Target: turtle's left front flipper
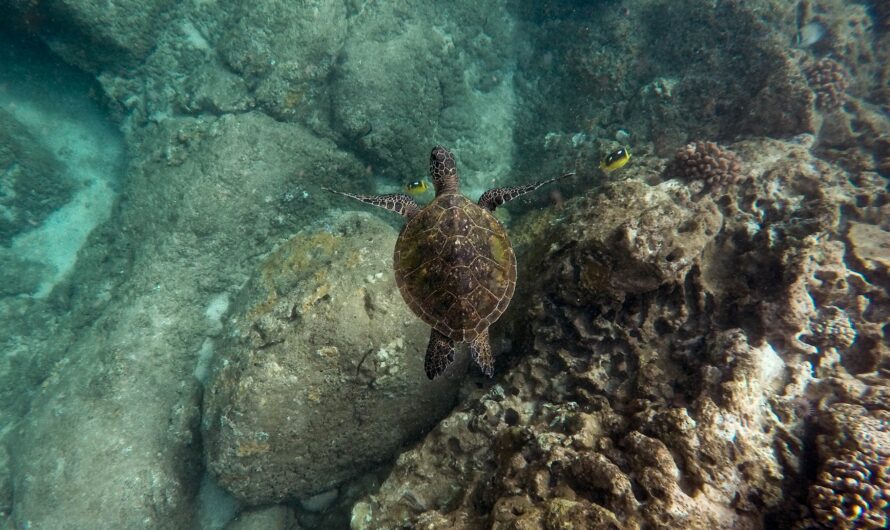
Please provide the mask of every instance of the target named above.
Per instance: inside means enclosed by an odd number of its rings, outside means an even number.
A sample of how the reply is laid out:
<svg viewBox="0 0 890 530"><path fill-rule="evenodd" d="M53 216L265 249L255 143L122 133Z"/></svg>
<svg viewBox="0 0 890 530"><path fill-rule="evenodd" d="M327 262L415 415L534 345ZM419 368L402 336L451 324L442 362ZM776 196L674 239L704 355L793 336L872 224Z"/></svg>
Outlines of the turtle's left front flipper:
<svg viewBox="0 0 890 530"><path fill-rule="evenodd" d="M527 193L534 191L545 185L573 175L575 174L572 172L554 178L526 185L500 188L495 188L487 191L479 198L478 205L491 211L493 211L498 207L509 201Z"/></svg>
<svg viewBox="0 0 890 530"><path fill-rule="evenodd" d="M420 210L418 204L409 196L402 194L372 195L362 195L347 193L323 187L325 191L341 195L397 213L405 217L410 217Z"/></svg>

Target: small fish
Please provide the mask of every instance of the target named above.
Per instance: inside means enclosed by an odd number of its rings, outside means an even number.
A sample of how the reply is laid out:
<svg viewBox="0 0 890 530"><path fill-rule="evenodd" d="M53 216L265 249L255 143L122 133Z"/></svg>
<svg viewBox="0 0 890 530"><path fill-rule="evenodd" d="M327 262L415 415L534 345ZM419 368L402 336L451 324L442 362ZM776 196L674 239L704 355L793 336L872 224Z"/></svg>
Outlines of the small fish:
<svg viewBox="0 0 890 530"><path fill-rule="evenodd" d="M797 35L797 45L804 48L812 46L821 40L826 35L826 29L820 22L811 22L800 28L800 29Z"/></svg>
<svg viewBox="0 0 890 530"><path fill-rule="evenodd" d="M416 180L415 181L409 182L406 186L406 190L410 195L417 196L421 195L427 192L429 188L425 180Z"/></svg>
<svg viewBox="0 0 890 530"><path fill-rule="evenodd" d="M601 162L599 168L606 172L610 172L621 168L627 164L631 157L630 149L626 147L622 147L607 155Z"/></svg>

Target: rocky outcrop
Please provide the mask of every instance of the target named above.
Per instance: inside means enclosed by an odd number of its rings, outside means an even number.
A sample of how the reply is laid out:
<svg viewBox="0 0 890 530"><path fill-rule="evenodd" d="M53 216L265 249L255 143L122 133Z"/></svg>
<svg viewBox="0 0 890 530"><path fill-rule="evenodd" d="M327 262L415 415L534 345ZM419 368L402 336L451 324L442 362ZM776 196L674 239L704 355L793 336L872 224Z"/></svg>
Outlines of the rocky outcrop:
<svg viewBox="0 0 890 530"><path fill-rule="evenodd" d="M390 457L393 452L433 426L453 405L459 379L451 376L428 381L423 372L423 358L430 329L414 316L398 295L390 262L397 232L371 214L360 213L327 219L295 235L268 257L233 305L232 317L214 362L215 368L204 398L203 429L207 465L221 485L242 501L254 505L307 497L328 491Z"/></svg>

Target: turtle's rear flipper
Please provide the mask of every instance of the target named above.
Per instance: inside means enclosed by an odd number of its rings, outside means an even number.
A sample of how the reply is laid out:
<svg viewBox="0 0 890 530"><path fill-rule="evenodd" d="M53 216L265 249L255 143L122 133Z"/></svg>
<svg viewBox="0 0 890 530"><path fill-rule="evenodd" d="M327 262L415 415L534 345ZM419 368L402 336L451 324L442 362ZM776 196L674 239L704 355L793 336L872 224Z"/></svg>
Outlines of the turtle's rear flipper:
<svg viewBox="0 0 890 530"><path fill-rule="evenodd" d="M454 341L434 329L431 332L430 339L426 353L424 366L427 377L432 380L443 372L454 360Z"/></svg>
<svg viewBox="0 0 890 530"><path fill-rule="evenodd" d="M323 187L322 189L326 191L344 196L392 211L406 217L410 217L419 211L419 205L409 196L402 194L372 195L362 195L347 193Z"/></svg>
<svg viewBox="0 0 890 530"><path fill-rule="evenodd" d="M470 353L472 358L481 369L485 375L492 378L493 372L493 367L494 359L491 350L488 329L486 329L475 338L470 344Z"/></svg>
<svg viewBox="0 0 890 530"><path fill-rule="evenodd" d="M542 186L573 175L575 173L567 173L558 177L526 185L491 189L487 191L479 198L478 205L490 211L494 211L499 206L522 195L536 190Z"/></svg>

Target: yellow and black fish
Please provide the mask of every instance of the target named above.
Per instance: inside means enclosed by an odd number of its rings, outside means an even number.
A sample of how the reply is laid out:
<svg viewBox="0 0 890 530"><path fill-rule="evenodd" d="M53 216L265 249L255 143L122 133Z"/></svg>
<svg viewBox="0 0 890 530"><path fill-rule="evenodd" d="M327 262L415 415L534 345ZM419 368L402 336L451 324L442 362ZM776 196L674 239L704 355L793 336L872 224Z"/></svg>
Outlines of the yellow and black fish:
<svg viewBox="0 0 890 530"><path fill-rule="evenodd" d="M627 164L631 157L630 151L628 147L622 147L610 153L604 158L602 160L599 167L606 172L610 172L621 168Z"/></svg>
<svg viewBox="0 0 890 530"><path fill-rule="evenodd" d="M429 188L425 180L416 180L409 182L406 186L406 190L410 195L417 196L421 195L427 192Z"/></svg>

